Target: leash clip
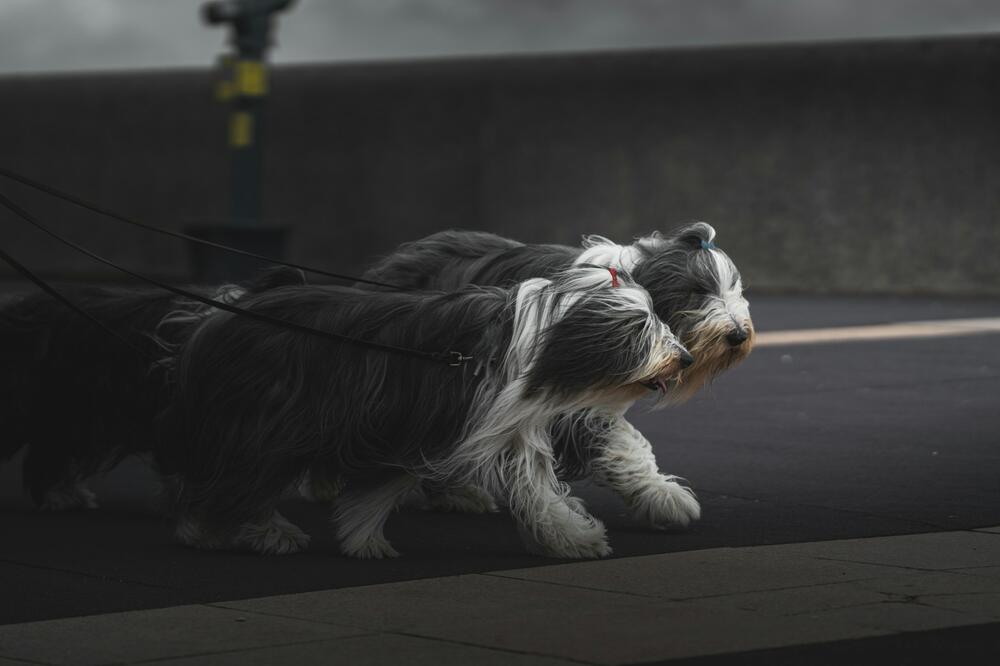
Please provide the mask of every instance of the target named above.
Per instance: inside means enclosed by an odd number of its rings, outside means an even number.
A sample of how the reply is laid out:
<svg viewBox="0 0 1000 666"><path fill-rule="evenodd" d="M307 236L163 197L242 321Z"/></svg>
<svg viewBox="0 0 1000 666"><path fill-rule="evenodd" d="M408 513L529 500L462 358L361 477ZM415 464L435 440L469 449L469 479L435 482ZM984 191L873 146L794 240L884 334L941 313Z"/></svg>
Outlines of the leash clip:
<svg viewBox="0 0 1000 666"><path fill-rule="evenodd" d="M472 356L467 356L458 351L450 351L446 353L449 358L448 365L452 367L457 367L462 365L473 358Z"/></svg>

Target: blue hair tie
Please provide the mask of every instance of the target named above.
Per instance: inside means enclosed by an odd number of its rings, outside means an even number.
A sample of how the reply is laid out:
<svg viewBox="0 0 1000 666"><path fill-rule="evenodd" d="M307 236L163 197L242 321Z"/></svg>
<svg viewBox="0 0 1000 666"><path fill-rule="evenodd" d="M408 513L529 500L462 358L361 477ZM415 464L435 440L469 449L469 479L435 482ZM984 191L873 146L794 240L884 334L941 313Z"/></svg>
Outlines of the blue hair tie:
<svg viewBox="0 0 1000 666"><path fill-rule="evenodd" d="M701 240L701 248L707 250L717 249L715 244L711 241Z"/></svg>

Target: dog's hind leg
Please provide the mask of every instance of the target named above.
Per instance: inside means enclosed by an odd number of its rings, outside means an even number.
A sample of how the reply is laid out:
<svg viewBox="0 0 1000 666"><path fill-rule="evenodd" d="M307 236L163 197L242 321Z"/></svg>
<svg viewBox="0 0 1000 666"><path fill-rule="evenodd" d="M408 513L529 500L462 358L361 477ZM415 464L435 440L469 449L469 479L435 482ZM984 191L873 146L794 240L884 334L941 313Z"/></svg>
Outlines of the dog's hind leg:
<svg viewBox="0 0 1000 666"><path fill-rule="evenodd" d="M338 475L332 474L327 470L321 467L312 467L303 477L297 487L298 493L302 499L313 502L319 502L332 503L336 501L343 489L343 481Z"/></svg>
<svg viewBox="0 0 1000 666"><path fill-rule="evenodd" d="M32 499L39 508L46 511L61 511L79 508L93 509L98 507L96 495L86 486L85 478L78 470L78 466L72 459L49 447L30 445L23 463L23 475L25 485Z"/></svg>
<svg viewBox="0 0 1000 666"><path fill-rule="evenodd" d="M601 434L602 441L591 464L592 476L599 483L610 488L623 498L635 517L652 526L661 527L668 525L686 526L700 517L700 506L692 490L678 481L684 480L660 472L650 443L638 430L622 417L611 422L607 431Z"/></svg>
<svg viewBox="0 0 1000 666"><path fill-rule="evenodd" d="M55 486L51 487L44 492L39 508L45 511L61 511L79 508L94 509L98 508L97 498L94 492L89 489L84 479L75 478Z"/></svg>
<svg viewBox="0 0 1000 666"><path fill-rule="evenodd" d="M235 528L221 529L212 527L190 516L182 515L177 522L175 537L180 542L193 547L205 550L246 549L262 554L273 555L291 554L304 550L311 538L277 511L272 509L264 512L258 519L248 521Z"/></svg>
<svg viewBox="0 0 1000 666"><path fill-rule="evenodd" d="M447 512L477 514L494 513L499 511L498 505L491 494L473 485L446 486L425 484L407 499L407 503L416 505L426 510Z"/></svg>
<svg viewBox="0 0 1000 666"><path fill-rule="evenodd" d="M388 517L413 490L419 481L416 477L404 473L372 480L360 480L348 479L346 489L337 501L334 517L337 527L337 535L340 541L341 551L346 555L362 559L396 558L399 554L384 537L383 528Z"/></svg>
<svg viewBox="0 0 1000 666"><path fill-rule="evenodd" d="M303 550L309 543L310 537L276 510L272 510L260 519L242 524L234 538L233 545L237 548L244 547L261 554L276 555L291 554Z"/></svg>

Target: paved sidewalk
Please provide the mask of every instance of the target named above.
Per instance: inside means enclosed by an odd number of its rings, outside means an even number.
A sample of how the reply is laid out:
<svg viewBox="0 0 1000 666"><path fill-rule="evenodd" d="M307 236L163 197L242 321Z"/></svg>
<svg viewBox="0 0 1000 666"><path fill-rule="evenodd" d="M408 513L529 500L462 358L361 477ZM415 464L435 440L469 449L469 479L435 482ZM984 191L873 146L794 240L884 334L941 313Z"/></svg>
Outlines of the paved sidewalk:
<svg viewBox="0 0 1000 666"><path fill-rule="evenodd" d="M724 548L493 572L215 603L8 625L0 628L0 664L122 664L154 661L165 664L431 664L629 664L1000 622L1000 529L991 529L742 548Z"/></svg>

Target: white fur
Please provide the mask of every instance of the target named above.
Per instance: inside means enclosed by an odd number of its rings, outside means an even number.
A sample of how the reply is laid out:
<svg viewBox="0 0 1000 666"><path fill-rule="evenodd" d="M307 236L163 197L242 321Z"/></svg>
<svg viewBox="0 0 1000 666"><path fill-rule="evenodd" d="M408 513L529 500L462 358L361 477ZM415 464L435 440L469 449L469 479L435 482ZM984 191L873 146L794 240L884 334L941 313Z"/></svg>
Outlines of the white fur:
<svg viewBox="0 0 1000 666"><path fill-rule="evenodd" d="M649 441L633 426L621 416L613 420L606 444L593 462L594 477L596 481L611 488L625 500L635 517L653 526L677 525L684 526L700 518L700 506L691 489L678 483L677 477L662 474L659 469Z"/></svg>
<svg viewBox="0 0 1000 666"><path fill-rule="evenodd" d="M744 326L749 320L749 304L743 296L743 287L741 279L736 278L735 267L725 254L716 249L710 249L711 255L714 261L722 292L717 296L721 302L721 307L727 316L740 326Z"/></svg>
<svg viewBox="0 0 1000 666"><path fill-rule="evenodd" d="M305 548L311 539L298 527L289 521L277 511L274 511L264 520L247 523L241 526L233 541L234 547L245 547L251 550L262 554L279 555L295 553Z"/></svg>
<svg viewBox="0 0 1000 666"><path fill-rule="evenodd" d="M187 516L181 516L177 522L174 534L177 541L186 545L205 550L216 550L228 547L228 541L220 535L214 534L207 530L198 522Z"/></svg>
<svg viewBox="0 0 1000 666"><path fill-rule="evenodd" d="M349 490L341 495L335 511L335 519L341 550L346 555L362 559L398 558L399 554L383 535L384 524L390 515L419 482L417 478L407 474L401 475L373 489L359 492Z"/></svg>
<svg viewBox="0 0 1000 666"><path fill-rule="evenodd" d="M483 490L471 485L464 485L435 492L421 491L414 502L426 510L449 512L477 514L494 513L498 512L499 508L494 498Z"/></svg>
<svg viewBox="0 0 1000 666"><path fill-rule="evenodd" d="M313 475L307 473L300 481L294 491L305 501L320 503L320 502L331 503L335 502L343 490L340 482L321 479L317 480Z"/></svg>
<svg viewBox="0 0 1000 666"><path fill-rule="evenodd" d="M640 239L630 245L622 246L602 236L596 235L589 235L584 237L582 245L584 250L574 261L575 265L586 264L615 267L630 272L643 260L644 254L641 244L650 244L658 241L658 236L653 236Z"/></svg>
<svg viewBox="0 0 1000 666"><path fill-rule="evenodd" d="M299 552L309 544L310 537L278 512L274 511L269 515L262 519L245 523L238 528L235 533L220 533L207 529L199 522L189 517L183 517L178 521L174 536L179 542L204 550L215 550L235 548L248 549L261 554L280 555Z"/></svg>
<svg viewBox="0 0 1000 666"><path fill-rule="evenodd" d="M61 511L79 508L94 509L98 507L96 496L86 485L82 479L76 479L65 484L51 488L45 493L40 509L47 511Z"/></svg>
<svg viewBox="0 0 1000 666"><path fill-rule="evenodd" d="M596 235L585 236L583 243L583 250L574 263L616 267L631 272L645 257L647 251L654 250L664 242L658 233L638 239L629 245L619 245L604 237ZM706 251L711 253L719 279L721 290L716 296L719 302L711 308L717 316L732 320L742 326L749 321L749 304L743 296L743 286L740 279L733 280L736 274L734 265L722 251L714 248ZM714 228L710 233L709 242L715 237Z"/></svg>

